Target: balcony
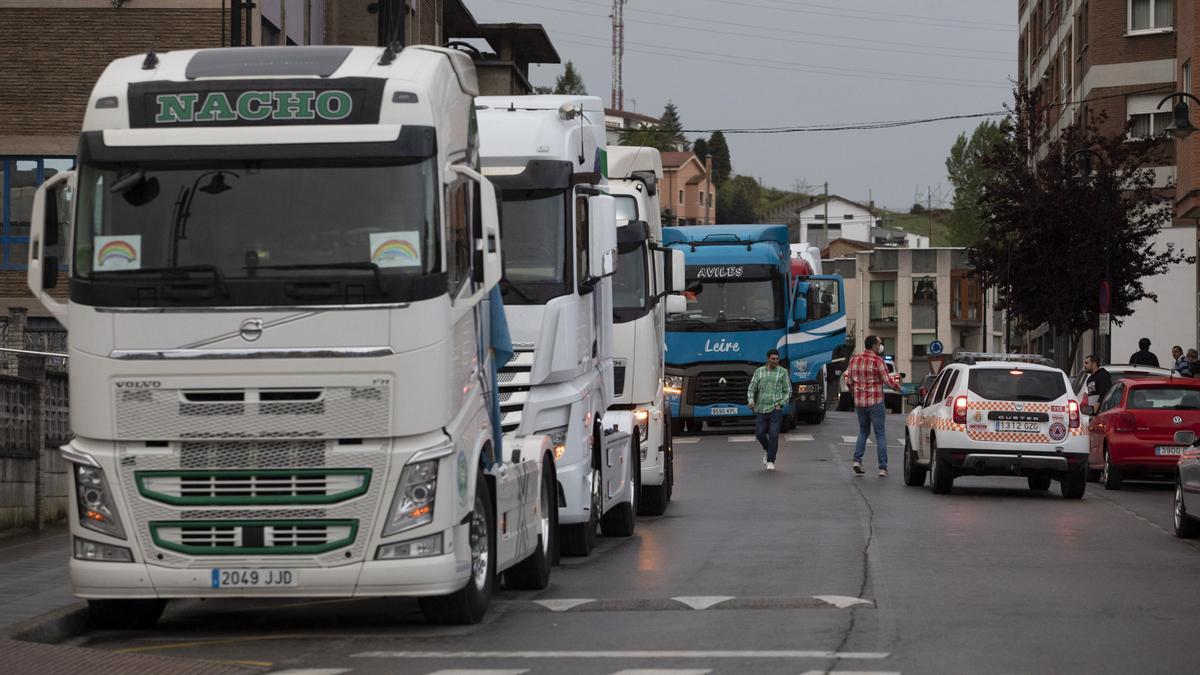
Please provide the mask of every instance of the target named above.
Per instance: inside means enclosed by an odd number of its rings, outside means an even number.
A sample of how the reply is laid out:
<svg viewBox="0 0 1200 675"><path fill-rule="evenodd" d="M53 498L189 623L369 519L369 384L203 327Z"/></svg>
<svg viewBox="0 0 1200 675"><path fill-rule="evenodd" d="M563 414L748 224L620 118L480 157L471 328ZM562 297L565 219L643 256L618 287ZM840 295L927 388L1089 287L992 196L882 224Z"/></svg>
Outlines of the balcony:
<svg viewBox="0 0 1200 675"><path fill-rule="evenodd" d="M871 327L895 327L897 320L897 305L893 302L870 302L870 323Z"/></svg>
<svg viewBox="0 0 1200 675"><path fill-rule="evenodd" d="M982 325L983 319L982 302L970 302L968 303L955 303L951 305L951 321L953 326L971 326Z"/></svg>

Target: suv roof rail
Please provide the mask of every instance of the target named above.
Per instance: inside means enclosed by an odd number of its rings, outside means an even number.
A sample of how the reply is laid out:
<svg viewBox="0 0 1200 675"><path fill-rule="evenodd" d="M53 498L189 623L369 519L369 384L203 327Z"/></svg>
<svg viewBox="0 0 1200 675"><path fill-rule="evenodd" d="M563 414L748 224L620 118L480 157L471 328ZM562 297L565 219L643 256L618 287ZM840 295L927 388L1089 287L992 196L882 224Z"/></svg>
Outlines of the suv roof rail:
<svg viewBox="0 0 1200 675"><path fill-rule="evenodd" d="M1053 360L1037 354L1012 354L981 352L972 352L960 350L955 350L952 356L954 362L972 365L979 361L999 361L1024 362L1053 367L1057 367Z"/></svg>

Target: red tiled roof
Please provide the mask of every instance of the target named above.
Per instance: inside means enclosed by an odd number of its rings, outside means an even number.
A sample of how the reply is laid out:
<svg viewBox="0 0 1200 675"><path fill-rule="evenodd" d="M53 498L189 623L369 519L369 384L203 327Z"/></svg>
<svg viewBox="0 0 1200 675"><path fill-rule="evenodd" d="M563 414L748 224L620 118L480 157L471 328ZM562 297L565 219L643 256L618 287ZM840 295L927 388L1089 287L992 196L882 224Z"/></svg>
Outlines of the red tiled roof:
<svg viewBox="0 0 1200 675"><path fill-rule="evenodd" d="M683 152L661 152L662 163L664 167L676 168L681 166L687 162L690 158L696 158L695 152L687 151Z"/></svg>

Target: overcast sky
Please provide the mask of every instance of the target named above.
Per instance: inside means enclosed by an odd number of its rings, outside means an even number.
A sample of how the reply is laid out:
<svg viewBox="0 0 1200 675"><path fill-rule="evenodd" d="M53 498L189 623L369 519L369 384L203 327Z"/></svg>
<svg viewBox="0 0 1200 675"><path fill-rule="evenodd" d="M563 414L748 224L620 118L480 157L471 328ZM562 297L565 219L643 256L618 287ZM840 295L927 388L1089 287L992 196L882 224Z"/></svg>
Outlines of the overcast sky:
<svg viewBox="0 0 1200 675"><path fill-rule="evenodd" d="M669 99L678 106L686 129L756 128L915 119L999 111L1011 97L1009 82L1016 73L1017 2L1005 0L628 0L625 12L626 53L624 75L626 109L658 116ZM967 119L892 129L768 135L728 135L735 173L758 177L767 185L788 189L800 180L816 187L828 180L832 192L864 203L871 193L877 204L906 211L927 185L947 200L951 192L943 162L958 133L972 130L980 120ZM611 105L611 0L466 0L479 21L543 23L563 60L575 62L589 91ZM530 75L535 84L551 84L563 66L533 66Z"/></svg>

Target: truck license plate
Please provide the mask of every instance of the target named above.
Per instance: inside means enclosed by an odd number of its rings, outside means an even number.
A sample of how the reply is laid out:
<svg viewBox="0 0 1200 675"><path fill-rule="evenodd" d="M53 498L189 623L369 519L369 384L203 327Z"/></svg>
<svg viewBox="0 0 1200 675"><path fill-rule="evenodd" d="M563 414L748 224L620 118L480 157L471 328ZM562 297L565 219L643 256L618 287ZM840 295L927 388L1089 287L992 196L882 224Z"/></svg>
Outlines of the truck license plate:
<svg viewBox="0 0 1200 675"><path fill-rule="evenodd" d="M1187 448L1182 447L1164 446L1156 446L1156 455L1163 456L1181 456Z"/></svg>
<svg viewBox="0 0 1200 675"><path fill-rule="evenodd" d="M1003 421L995 421L995 432L1033 433L1041 432L1041 424L1037 422Z"/></svg>
<svg viewBox="0 0 1200 675"><path fill-rule="evenodd" d="M737 415L739 409L733 405L728 407L712 407L710 410L710 414L714 416L720 416Z"/></svg>
<svg viewBox="0 0 1200 675"><path fill-rule="evenodd" d="M297 575L294 570L286 569L225 569L213 568L211 579L211 587L215 589L224 588L244 588L293 587L297 586Z"/></svg>

